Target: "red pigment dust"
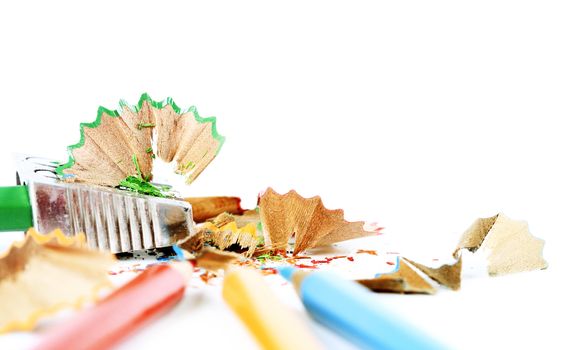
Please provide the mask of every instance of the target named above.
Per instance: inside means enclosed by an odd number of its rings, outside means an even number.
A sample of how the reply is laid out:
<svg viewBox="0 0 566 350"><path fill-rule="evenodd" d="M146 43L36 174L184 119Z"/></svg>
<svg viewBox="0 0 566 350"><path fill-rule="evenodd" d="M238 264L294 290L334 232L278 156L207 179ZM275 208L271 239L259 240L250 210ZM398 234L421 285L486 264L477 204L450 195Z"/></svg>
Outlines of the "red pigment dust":
<svg viewBox="0 0 566 350"><path fill-rule="evenodd" d="M300 268L307 268L314 269L318 268L316 266L301 264L296 264L295 267Z"/></svg>
<svg viewBox="0 0 566 350"><path fill-rule="evenodd" d="M305 256L300 256L302 257L297 257L287 258L286 261L287 262L290 264L296 264L297 260L311 259L311 257Z"/></svg>
<svg viewBox="0 0 566 350"><path fill-rule="evenodd" d="M326 264L330 263L331 260L327 258L326 260L311 260L311 263L314 264Z"/></svg>
<svg viewBox="0 0 566 350"><path fill-rule="evenodd" d="M262 274L267 275L277 274L278 273L276 269L272 268L265 268L261 269Z"/></svg>
<svg viewBox="0 0 566 350"><path fill-rule="evenodd" d="M354 261L354 257L344 256L336 256L334 257L327 257L323 259L325 260L317 260L313 259L310 261L313 266L302 264L296 264L296 260L294 259L287 259L287 262L294 264L298 267L309 268L317 268L316 264L328 264L332 261L336 259L347 259L350 261Z"/></svg>

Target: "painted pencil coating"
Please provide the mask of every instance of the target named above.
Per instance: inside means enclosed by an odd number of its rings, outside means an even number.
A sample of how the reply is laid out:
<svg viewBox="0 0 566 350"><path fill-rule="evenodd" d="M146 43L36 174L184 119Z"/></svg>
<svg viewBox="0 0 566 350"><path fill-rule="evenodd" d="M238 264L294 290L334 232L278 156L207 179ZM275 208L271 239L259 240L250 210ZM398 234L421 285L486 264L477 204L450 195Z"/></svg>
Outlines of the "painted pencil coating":
<svg viewBox="0 0 566 350"><path fill-rule="evenodd" d="M49 331L43 340L36 349L47 350L65 349L86 350L108 349L133 332L158 314L171 308L183 297L186 283L192 271L192 267L185 264L177 263L184 266L157 265L150 267L135 278L109 295L93 307L80 313L73 319ZM183 272L179 272L178 266Z"/></svg>
<svg viewBox="0 0 566 350"><path fill-rule="evenodd" d="M239 317L256 339L262 348L271 350L308 349L322 349L318 343L308 331L308 326L298 318L277 299L263 279L262 275L254 271L242 269L229 272L225 278L223 288L223 297L235 313Z"/></svg>
<svg viewBox="0 0 566 350"><path fill-rule="evenodd" d="M442 349L445 348L396 316L379 302L372 293L363 287L353 282L345 280L328 272L307 273L290 267L286 267L279 270L283 277L293 282L308 312L321 323L337 332L363 348L370 349L402 349L423 350Z"/></svg>

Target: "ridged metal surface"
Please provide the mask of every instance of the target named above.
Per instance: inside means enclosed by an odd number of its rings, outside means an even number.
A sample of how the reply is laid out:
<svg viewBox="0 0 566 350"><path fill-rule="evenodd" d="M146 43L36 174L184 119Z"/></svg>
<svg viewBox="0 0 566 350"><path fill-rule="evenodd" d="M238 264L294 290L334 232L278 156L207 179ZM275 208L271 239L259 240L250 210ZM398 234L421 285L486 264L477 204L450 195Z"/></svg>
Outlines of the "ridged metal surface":
<svg viewBox="0 0 566 350"><path fill-rule="evenodd" d="M19 163L18 174L23 183L29 185L35 228L42 232L48 232L58 228L71 235L81 232L85 233L88 245L93 248L108 250L115 253L169 246L181 239L191 235L194 231L191 208L189 204L181 200L158 198L105 187L62 182L53 177L46 176L42 173L48 174L49 165L47 161L39 162L23 158L23 165Z"/></svg>

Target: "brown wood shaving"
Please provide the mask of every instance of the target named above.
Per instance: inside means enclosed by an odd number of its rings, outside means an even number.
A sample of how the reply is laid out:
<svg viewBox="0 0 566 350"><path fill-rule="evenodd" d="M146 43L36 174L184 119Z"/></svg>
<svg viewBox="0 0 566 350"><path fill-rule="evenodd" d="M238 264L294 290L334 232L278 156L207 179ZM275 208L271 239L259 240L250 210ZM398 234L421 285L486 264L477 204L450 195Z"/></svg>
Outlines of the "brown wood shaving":
<svg viewBox="0 0 566 350"><path fill-rule="evenodd" d="M421 264L415 262L406 258L405 259L410 263L428 276L433 280L453 290L459 290L461 283L462 257L460 256L455 264L446 264L441 266L437 268L431 268Z"/></svg>
<svg viewBox="0 0 566 350"><path fill-rule="evenodd" d="M195 234L182 240L176 243L178 246L187 251L193 253L200 251L204 246L204 236L205 228L199 228Z"/></svg>
<svg viewBox="0 0 566 350"><path fill-rule="evenodd" d="M15 330L32 330L39 319L65 308L78 308L84 303L95 300L101 288L110 286L108 275L108 270L114 262L113 254L86 249L84 233L69 238L57 229L48 235L42 235L31 229L27 233L24 241L14 243L4 255L0 256L0 316L0 333Z"/></svg>
<svg viewBox="0 0 566 350"><path fill-rule="evenodd" d="M331 210L325 208L320 197L304 198L293 190L281 196L269 187L260 198L260 214L266 245L281 246L286 245L291 237L295 234L295 245L293 253L295 255L307 249L356 238L372 235L376 233L365 231L363 222L349 222L344 219L343 209Z"/></svg>
<svg viewBox="0 0 566 350"><path fill-rule="evenodd" d="M501 214L488 218L483 218L477 219L467 231L463 234L457 247L453 254L456 258L460 254L460 250L465 249L475 252L481 249L487 253L488 267L488 273L492 276L503 275L516 272L535 270L547 268L548 264L544 259L542 253L544 245L544 241L533 236L530 232L526 221L513 220Z"/></svg>
<svg viewBox="0 0 566 350"><path fill-rule="evenodd" d="M370 250L358 249L356 253L359 254L367 254L376 256L379 254L374 250Z"/></svg>
<svg viewBox="0 0 566 350"><path fill-rule="evenodd" d="M220 270L224 270L228 269L230 265L240 260L241 256L235 253L221 251L213 248L208 247L201 250L199 254L196 257L196 262L198 266L208 271L216 273Z"/></svg>
<svg viewBox="0 0 566 350"><path fill-rule="evenodd" d="M376 278L359 280L357 282L376 292L384 292L408 294L433 294L436 292L435 288L431 285L417 273L406 263L404 259L399 260L399 268L397 272L382 275Z"/></svg>

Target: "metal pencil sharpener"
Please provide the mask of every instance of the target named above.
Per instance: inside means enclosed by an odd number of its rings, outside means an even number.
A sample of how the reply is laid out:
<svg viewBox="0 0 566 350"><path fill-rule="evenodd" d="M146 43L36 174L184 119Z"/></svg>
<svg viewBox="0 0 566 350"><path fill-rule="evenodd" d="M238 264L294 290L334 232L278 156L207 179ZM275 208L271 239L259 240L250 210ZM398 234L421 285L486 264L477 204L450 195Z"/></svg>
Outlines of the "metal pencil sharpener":
<svg viewBox="0 0 566 350"><path fill-rule="evenodd" d="M190 204L180 199L160 198L108 187L61 181L55 173L56 163L42 158L26 156L17 156L17 181L29 196L29 203L33 225L38 231L46 233L59 228L66 234L73 235L84 231L88 246L95 249L106 250L117 253L165 247L170 246L183 239L194 234L195 228Z"/></svg>

